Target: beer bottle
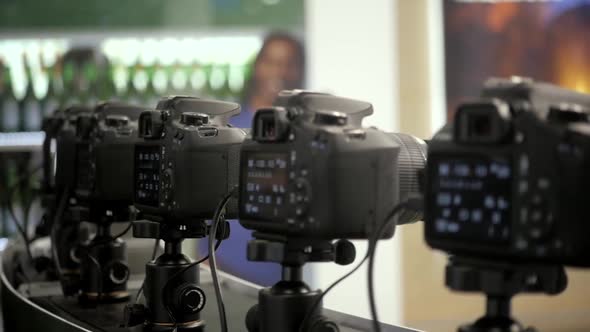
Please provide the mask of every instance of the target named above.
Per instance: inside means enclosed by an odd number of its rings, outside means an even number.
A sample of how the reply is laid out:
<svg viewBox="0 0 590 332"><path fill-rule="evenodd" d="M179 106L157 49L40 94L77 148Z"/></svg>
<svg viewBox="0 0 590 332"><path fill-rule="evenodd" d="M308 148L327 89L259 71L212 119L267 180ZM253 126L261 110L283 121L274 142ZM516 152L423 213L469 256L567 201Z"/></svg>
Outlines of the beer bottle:
<svg viewBox="0 0 590 332"><path fill-rule="evenodd" d="M60 106L60 96L64 93L62 77L59 64L57 62L50 66L44 63L43 68L49 80L47 90L45 97L42 101L42 106L44 118L50 115Z"/></svg>
<svg viewBox="0 0 590 332"><path fill-rule="evenodd" d="M64 108L80 103L80 100L78 94L79 89L75 78L76 72L75 66L73 62L69 61L65 61L63 64L62 75L62 80L64 88L64 92L61 97L60 105Z"/></svg>
<svg viewBox="0 0 590 332"><path fill-rule="evenodd" d="M19 120L19 112L18 103L14 91L13 86L13 82L10 68L8 65L4 65L2 69L2 92L1 100L2 102L0 107L2 110L2 126L1 130L7 132L14 132L18 130Z"/></svg>

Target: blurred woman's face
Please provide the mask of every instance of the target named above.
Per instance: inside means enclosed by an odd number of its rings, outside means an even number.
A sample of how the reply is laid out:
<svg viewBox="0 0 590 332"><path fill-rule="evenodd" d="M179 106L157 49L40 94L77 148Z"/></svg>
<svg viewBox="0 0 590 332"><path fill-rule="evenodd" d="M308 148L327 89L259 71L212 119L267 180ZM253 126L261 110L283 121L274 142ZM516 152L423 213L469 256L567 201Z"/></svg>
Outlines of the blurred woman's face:
<svg viewBox="0 0 590 332"><path fill-rule="evenodd" d="M297 49L293 44L287 41L276 40L269 43L260 57L255 69L255 78L258 89L257 93L260 94L276 96L277 93L284 89L289 89L300 88L301 73L302 68L299 68L297 56Z"/></svg>

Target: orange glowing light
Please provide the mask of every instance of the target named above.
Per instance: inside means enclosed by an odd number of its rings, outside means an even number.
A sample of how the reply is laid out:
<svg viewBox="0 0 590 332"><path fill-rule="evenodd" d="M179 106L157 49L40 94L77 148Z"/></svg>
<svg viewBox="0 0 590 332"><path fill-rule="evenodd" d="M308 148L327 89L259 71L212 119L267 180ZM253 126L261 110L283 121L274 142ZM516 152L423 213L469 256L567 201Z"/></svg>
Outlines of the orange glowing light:
<svg viewBox="0 0 590 332"><path fill-rule="evenodd" d="M584 93L590 93L590 61L587 55L587 52L583 46L577 43L562 43L555 53L555 80L557 84Z"/></svg>

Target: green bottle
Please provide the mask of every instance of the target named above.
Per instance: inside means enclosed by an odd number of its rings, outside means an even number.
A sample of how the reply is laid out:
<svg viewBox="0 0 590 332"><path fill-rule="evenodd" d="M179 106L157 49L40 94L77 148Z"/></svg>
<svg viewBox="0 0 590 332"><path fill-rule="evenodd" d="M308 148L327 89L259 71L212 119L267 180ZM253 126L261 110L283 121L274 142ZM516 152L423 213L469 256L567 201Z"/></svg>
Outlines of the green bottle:
<svg viewBox="0 0 590 332"><path fill-rule="evenodd" d="M177 62L172 66L170 73L170 80L171 94L178 95L188 95L188 76L186 72L182 66Z"/></svg>
<svg viewBox="0 0 590 332"><path fill-rule="evenodd" d="M154 85L154 81L156 70L156 65L150 65L145 68L147 75L147 83L145 95L145 100L143 105L149 107L154 107L157 103L159 99L159 94L156 90L156 88Z"/></svg>
<svg viewBox="0 0 590 332"><path fill-rule="evenodd" d="M156 63L153 72L152 76L150 80L150 84L154 92L154 96L153 100L149 101L149 107L155 107L160 98L164 97L169 94L169 76L167 70L158 63Z"/></svg>
<svg viewBox="0 0 590 332"><path fill-rule="evenodd" d="M18 131L19 119L19 112L18 103L16 98L14 92L12 81L11 71L9 66L3 66L2 71L3 90L2 95L2 103L1 107L2 111L2 124L3 128L0 130L7 132L13 132Z"/></svg>
<svg viewBox="0 0 590 332"><path fill-rule="evenodd" d="M246 66L242 64L238 65L239 64L235 64L230 66L229 67L228 80L228 84L229 90L232 96L232 100L237 101L242 96L244 87L246 83L245 81L246 77Z"/></svg>
<svg viewBox="0 0 590 332"><path fill-rule="evenodd" d="M21 123L19 127L20 131L35 131L40 130L41 120L41 109L39 101L35 95L34 84L35 80L32 73L30 66L25 63L26 90L25 95L21 103L22 106L21 111Z"/></svg>
<svg viewBox="0 0 590 332"><path fill-rule="evenodd" d="M149 73L147 69L141 64L137 64L134 71L131 82L136 95L137 103L136 105L143 105L147 102L148 98L149 83Z"/></svg>
<svg viewBox="0 0 590 332"><path fill-rule="evenodd" d="M44 99L42 101L43 114L45 118L46 117L51 115L59 108L60 104L60 98L64 91L63 83L59 65L56 62L52 67L47 66L43 66L43 69L49 79L47 92Z"/></svg>
<svg viewBox="0 0 590 332"><path fill-rule="evenodd" d="M116 97L117 100L122 101L126 101L127 92L129 87L128 84L129 76L129 72L126 66L121 64L117 64L110 67L111 69L110 78L113 83L114 88Z"/></svg>
<svg viewBox="0 0 590 332"><path fill-rule="evenodd" d="M78 88L75 79L75 67L73 63L69 61L63 63L62 76L62 80L64 88L64 92L60 99L60 107L66 108L72 105L79 104L80 100L78 94Z"/></svg>
<svg viewBox="0 0 590 332"><path fill-rule="evenodd" d="M197 96L206 97L207 81L207 74L204 69L197 61L192 63L189 78L189 82L192 93Z"/></svg>
<svg viewBox="0 0 590 332"><path fill-rule="evenodd" d="M137 66L132 66L128 73L129 73L128 78L126 84L127 85L125 97L125 102L135 105L140 105L142 100L141 92L136 87L135 81L136 79L136 74L142 69Z"/></svg>
<svg viewBox="0 0 590 332"><path fill-rule="evenodd" d="M1 132L5 131L4 126L4 113L3 109L4 99L6 98L7 92L6 90L7 86L5 81L6 69L2 59L0 59L0 132ZM1 173L0 176L2 176Z"/></svg>
<svg viewBox="0 0 590 332"><path fill-rule="evenodd" d="M97 95L99 101L106 101L116 99L117 96L113 78L113 68L110 64L105 68L101 68L97 67Z"/></svg>
<svg viewBox="0 0 590 332"><path fill-rule="evenodd" d="M225 97L225 93L227 80L227 73L225 69L225 65L217 64L211 64L210 67L210 71L208 77L209 88L213 97L217 99L221 99Z"/></svg>
<svg viewBox="0 0 590 332"><path fill-rule="evenodd" d="M96 64L94 61L90 60L82 64L81 69L80 75L81 89L81 94L82 102L87 105L91 106L96 104L99 100L98 91L98 74Z"/></svg>

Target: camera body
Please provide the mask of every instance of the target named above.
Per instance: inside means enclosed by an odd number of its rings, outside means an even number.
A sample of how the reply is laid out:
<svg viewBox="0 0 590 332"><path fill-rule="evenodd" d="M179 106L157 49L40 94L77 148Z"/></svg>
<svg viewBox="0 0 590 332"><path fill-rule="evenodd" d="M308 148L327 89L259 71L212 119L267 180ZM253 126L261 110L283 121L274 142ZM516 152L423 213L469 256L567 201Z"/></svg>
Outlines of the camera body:
<svg viewBox="0 0 590 332"><path fill-rule="evenodd" d="M228 119L240 112L239 104L174 95L160 100L155 110L145 111L139 117L139 130L140 142L135 145L134 165L135 206L155 221L181 221L210 219L222 197L228 193L238 182L238 167L240 146L247 134L241 129L228 126ZM237 215L236 202L230 201L226 209L226 217L234 219Z"/></svg>
<svg viewBox="0 0 590 332"><path fill-rule="evenodd" d="M262 233L293 237L302 237L327 240L340 238L367 239L397 203L406 198L408 186L418 191L416 175L405 178L400 182L398 178L406 169L399 164L405 142L410 140L410 145L418 148L418 154L426 154L411 136L385 133L375 128L365 128L361 126L362 119L372 113L372 107L370 103L324 94L294 90L280 92L274 108L257 110L254 118L252 138L245 141L241 149L239 206L240 212L240 223L245 227ZM393 223L384 234L385 238L393 236ZM403 223L416 220L416 216L405 219L399 217L398 222Z"/></svg>
<svg viewBox="0 0 590 332"><path fill-rule="evenodd" d="M587 189L590 184L590 130L589 120L590 96L526 79L490 79L484 86L481 100L459 106L454 121L439 131L429 143L425 193L425 239L430 246L461 256L493 258L514 261L533 261L581 266L590 266L590 243L587 239L590 229L590 224L585 220L590 214L590 206L586 201Z"/></svg>
<svg viewBox="0 0 590 332"><path fill-rule="evenodd" d="M81 122L89 122L92 115L92 108L85 106L71 106L63 111L63 122L56 136L56 148L55 185L58 192L65 190L74 192L79 182L78 178L83 174L88 173L88 141L84 137L80 137L77 133L77 129Z"/></svg>
<svg viewBox="0 0 590 332"><path fill-rule="evenodd" d="M101 217L108 210L114 217L114 221L128 221L129 206L133 204L134 190L133 176L134 172L134 148L139 139L137 131L139 115L145 108L116 102L105 102L97 105L90 118L82 117L77 120L76 135L81 143L78 152L87 161L87 165L81 165L77 176L75 195L81 204L88 207L91 221Z"/></svg>

